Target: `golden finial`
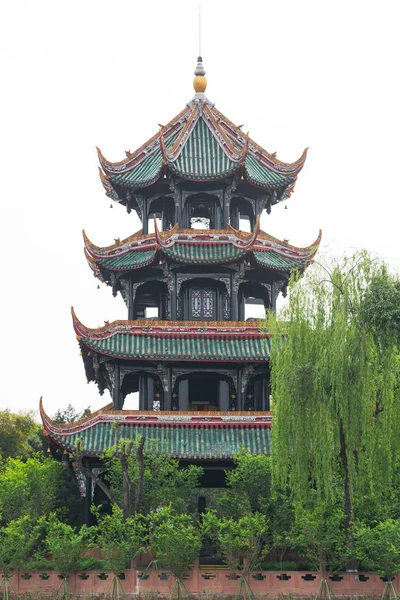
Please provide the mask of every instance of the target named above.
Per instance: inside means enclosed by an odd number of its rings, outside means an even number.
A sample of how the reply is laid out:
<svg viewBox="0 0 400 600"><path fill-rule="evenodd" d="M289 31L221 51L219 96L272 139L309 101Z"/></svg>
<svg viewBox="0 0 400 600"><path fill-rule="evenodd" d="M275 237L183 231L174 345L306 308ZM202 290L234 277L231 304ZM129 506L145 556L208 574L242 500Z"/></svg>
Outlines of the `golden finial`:
<svg viewBox="0 0 400 600"><path fill-rule="evenodd" d="M204 93L206 89L207 85L207 81L205 77L205 70L202 62L201 51L201 6L199 3L198 25L199 23L198 38L198 44L199 48L197 65L194 73L196 77L193 82L193 85L196 93Z"/></svg>
<svg viewBox="0 0 400 600"><path fill-rule="evenodd" d="M193 83L194 89L196 93L204 93L206 89L207 85L207 81L205 77L205 71L202 60L202 56L199 56L196 68L194 73L195 77Z"/></svg>

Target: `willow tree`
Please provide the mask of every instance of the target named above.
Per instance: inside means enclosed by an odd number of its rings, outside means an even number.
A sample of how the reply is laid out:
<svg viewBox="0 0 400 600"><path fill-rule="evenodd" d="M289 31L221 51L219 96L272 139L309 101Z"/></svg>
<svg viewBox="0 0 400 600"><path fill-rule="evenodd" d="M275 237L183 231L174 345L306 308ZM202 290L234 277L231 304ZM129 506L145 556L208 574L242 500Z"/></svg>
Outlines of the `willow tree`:
<svg viewBox="0 0 400 600"><path fill-rule="evenodd" d="M274 487L289 483L296 500L306 500L310 488L316 489L322 499L331 497L338 477L342 484L346 532L350 528L353 518L354 497L358 493L376 494L392 485L395 474L400 419L399 386L399 354L396 337L377 329L375 294L376 282L383 278L390 280L387 270L363 252L336 262L328 268L316 263L309 267L305 275L292 277L289 302L278 317L270 314L269 325L273 338L271 361L271 375L274 422L272 433L272 470Z"/></svg>

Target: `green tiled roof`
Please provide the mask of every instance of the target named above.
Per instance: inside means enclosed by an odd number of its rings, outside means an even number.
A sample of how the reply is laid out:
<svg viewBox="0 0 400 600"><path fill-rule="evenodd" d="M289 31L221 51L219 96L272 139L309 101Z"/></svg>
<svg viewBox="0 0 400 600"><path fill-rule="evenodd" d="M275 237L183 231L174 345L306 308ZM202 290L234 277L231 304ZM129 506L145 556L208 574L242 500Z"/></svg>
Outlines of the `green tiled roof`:
<svg viewBox="0 0 400 600"><path fill-rule="evenodd" d="M181 337L177 335L168 337L155 334L142 335L125 333L116 333L110 336L98 339L84 336L79 337L81 344L90 348L101 354L126 359L162 359L212 361L267 361L270 353L270 339L266 336L250 336L243 335L236 338L222 335L218 337L193 335Z"/></svg>
<svg viewBox="0 0 400 600"><path fill-rule="evenodd" d="M202 244L193 245L176 243L170 248L164 248L163 252L172 258L180 262L189 263L204 263L208 264L213 263L223 263L238 259L246 254L247 249L235 248L234 244L222 244L218 245Z"/></svg>
<svg viewBox="0 0 400 600"><path fill-rule="evenodd" d="M256 426L236 427L216 427L194 426L184 427L176 426L124 424L119 426L119 434L121 438L134 439L139 435L143 435L146 439L146 449L160 453L164 451L171 456L181 459L230 459L242 446L254 454L268 454L270 447L270 432L268 428ZM57 444L68 450L74 451L77 439L83 440L84 454L97 456L116 444L116 430L112 422L99 422L90 427L78 432L58 435L52 432L50 436Z"/></svg>
<svg viewBox="0 0 400 600"><path fill-rule="evenodd" d="M154 250L142 251L133 251L119 256L96 260L98 264L106 269L113 270L126 270L139 268L151 263L154 260L157 250L153 249Z"/></svg>
<svg viewBox="0 0 400 600"><path fill-rule="evenodd" d="M303 258L298 260L291 258L284 257L277 253L273 251L254 251L253 254L258 264L264 267L274 270L284 271L286 272L298 268L306 267L309 261Z"/></svg>
<svg viewBox="0 0 400 600"><path fill-rule="evenodd" d="M261 165L253 156L247 154L245 161L246 175L249 180L256 185L264 187L268 186L273 187L279 187L290 184L295 180L291 177L285 177L282 175L274 172L266 167Z"/></svg>
<svg viewBox="0 0 400 600"><path fill-rule="evenodd" d="M111 181L120 185L132 187L139 187L148 185L156 181L161 173L162 167L162 156L161 149L156 149L153 154L146 158L141 163L125 173L110 176Z"/></svg>
<svg viewBox="0 0 400 600"><path fill-rule="evenodd" d="M152 185L161 177L164 169L170 170L184 179L198 181L216 181L228 177L239 170L251 184L266 189L280 189L281 193L274 196L272 203L280 201L292 192L297 176L304 164L307 151L294 163L283 163L256 144L212 105L207 99L203 107L195 102L190 104L147 142L122 161L115 163L108 162L99 151L99 156L104 175L102 179L107 195L125 204L127 201L125 192L118 187L141 188Z"/></svg>
<svg viewBox="0 0 400 600"><path fill-rule="evenodd" d="M182 152L174 162L168 162L169 168L180 175L192 179L201 180L220 179L230 174L239 168L238 164L230 160L216 140L204 121L203 118L199 118L197 123L183 148Z"/></svg>

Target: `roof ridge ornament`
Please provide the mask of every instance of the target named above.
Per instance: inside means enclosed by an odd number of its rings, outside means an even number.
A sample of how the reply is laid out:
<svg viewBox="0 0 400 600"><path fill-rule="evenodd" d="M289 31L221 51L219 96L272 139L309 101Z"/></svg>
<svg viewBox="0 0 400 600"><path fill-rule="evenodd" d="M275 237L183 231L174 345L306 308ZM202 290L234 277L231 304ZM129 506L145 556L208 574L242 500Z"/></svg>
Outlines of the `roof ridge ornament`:
<svg viewBox="0 0 400 600"><path fill-rule="evenodd" d="M206 71L203 65L203 60L201 56L198 56L196 68L194 73L195 77L193 81L194 91L195 89L196 94L200 93L204 94L207 86L207 80L205 76Z"/></svg>

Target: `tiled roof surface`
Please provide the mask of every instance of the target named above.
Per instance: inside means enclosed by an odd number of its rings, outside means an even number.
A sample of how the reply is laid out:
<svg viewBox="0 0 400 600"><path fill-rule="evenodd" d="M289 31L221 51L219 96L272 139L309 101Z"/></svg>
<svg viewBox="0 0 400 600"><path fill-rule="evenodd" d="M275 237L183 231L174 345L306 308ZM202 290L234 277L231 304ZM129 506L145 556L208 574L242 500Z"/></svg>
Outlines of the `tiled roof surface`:
<svg viewBox="0 0 400 600"><path fill-rule="evenodd" d="M143 267L153 262L157 252L155 248L154 250L142 251L136 251L110 258L98 259L97 263L101 266L110 271L126 271Z"/></svg>
<svg viewBox="0 0 400 600"><path fill-rule="evenodd" d="M178 262L202 264L225 263L237 260L246 254L247 249L236 248L231 244L218 245L182 244L176 243L169 249L164 249L165 254Z"/></svg>
<svg viewBox="0 0 400 600"><path fill-rule="evenodd" d="M146 448L158 453L165 452L176 458L183 459L231 459L242 446L254 454L269 454L270 440L270 433L268 428L255 426L243 428L225 426L221 427L207 426L195 426L185 427L175 426L126 424L120 426L120 438L135 439L139 434L146 437ZM117 443L117 433L112 423L99 423L79 433L57 435L53 433L49 436L60 446L70 451L74 450L78 439L83 440L84 454L98 456Z"/></svg>
<svg viewBox="0 0 400 600"><path fill-rule="evenodd" d="M83 450L85 455L98 456L108 449L116 445L117 438L133 439L142 434L146 439L146 449L161 453L166 452L173 457L183 459L231 459L242 446L254 454L268 454L270 450L270 427L272 418L270 413L241 412L219 413L144 411L114 411L108 406L74 423L62 425L54 423L46 414L40 400L40 412L46 434L48 438L67 451L74 451L78 440L83 441Z"/></svg>
<svg viewBox="0 0 400 600"><path fill-rule="evenodd" d="M81 336L80 343L100 354L125 359L153 360L158 359L209 361L265 361L269 359L270 345L269 339L260 337L244 336L238 339L213 338L201 335L190 337L184 337L176 336L166 337L155 334L141 335L117 333L105 339L93 339Z"/></svg>
<svg viewBox="0 0 400 600"><path fill-rule="evenodd" d="M177 159L173 162L169 162L168 165L171 170L183 177L194 180L209 180L222 179L237 170L240 165L231 161L217 142L211 132L202 118L200 118Z"/></svg>
<svg viewBox="0 0 400 600"><path fill-rule="evenodd" d="M276 239L262 232L243 235L243 233L230 228L224 231L220 230L197 231L193 230L181 230L176 226L172 231L159 233L160 239L154 234L143 236L133 236L107 248L99 248L94 246L84 234L86 257L91 268L97 276L102 271L127 271L137 269L149 265L157 259L157 253L163 254L176 262L187 264L224 264L239 260L246 255L250 260L252 255L259 266L267 269L276 270L288 273L295 268L303 269L310 263L318 248L321 237L321 232L315 242L308 247L298 248Z"/></svg>
<svg viewBox="0 0 400 600"><path fill-rule="evenodd" d="M311 258L306 258L298 259L285 257L273 251L254 251L253 255L257 263L261 266L272 270L276 270L284 272L289 272L294 269L306 267Z"/></svg>
<svg viewBox="0 0 400 600"><path fill-rule="evenodd" d="M264 362L269 359L270 349L270 339L267 332L260 323L235 322L155 321L116 321L96 329L89 329L80 322L72 310L74 328L85 356L88 350L93 350L99 354L131 360L173 359L179 361L193 360L198 361L241 361Z"/></svg>
<svg viewBox="0 0 400 600"><path fill-rule="evenodd" d="M245 162L245 167L246 177L250 182L262 187L268 186L271 187L281 187L285 185L288 185L295 180L291 177L286 177L279 173L277 173L265 166L261 165L252 155L247 155Z"/></svg>
<svg viewBox="0 0 400 600"><path fill-rule="evenodd" d="M158 179L161 173L163 162L160 148L153 153L153 154L146 158L143 162L136 166L126 173L113 175L111 177L112 182L129 187L140 187L151 184Z"/></svg>

